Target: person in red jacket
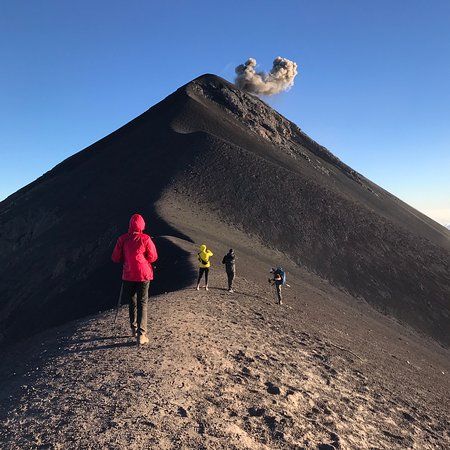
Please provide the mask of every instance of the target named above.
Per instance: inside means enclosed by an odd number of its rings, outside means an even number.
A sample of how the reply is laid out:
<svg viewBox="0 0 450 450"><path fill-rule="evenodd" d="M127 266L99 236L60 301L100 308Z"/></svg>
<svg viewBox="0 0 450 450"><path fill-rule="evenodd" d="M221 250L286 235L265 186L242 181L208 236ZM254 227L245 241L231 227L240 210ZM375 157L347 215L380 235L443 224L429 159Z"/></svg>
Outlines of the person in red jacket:
<svg viewBox="0 0 450 450"><path fill-rule="evenodd" d="M148 293L150 281L153 280L153 272L152 263L156 261L158 257L156 248L152 240L148 235L143 233L145 226L145 222L142 216L138 214L134 214L130 220L128 233L121 235L118 239L112 254L112 260L116 263L123 263L123 292L125 296L129 301L129 312L131 329L133 337L137 337L137 341L139 345L147 344L149 340L147 336L147 313Z"/></svg>

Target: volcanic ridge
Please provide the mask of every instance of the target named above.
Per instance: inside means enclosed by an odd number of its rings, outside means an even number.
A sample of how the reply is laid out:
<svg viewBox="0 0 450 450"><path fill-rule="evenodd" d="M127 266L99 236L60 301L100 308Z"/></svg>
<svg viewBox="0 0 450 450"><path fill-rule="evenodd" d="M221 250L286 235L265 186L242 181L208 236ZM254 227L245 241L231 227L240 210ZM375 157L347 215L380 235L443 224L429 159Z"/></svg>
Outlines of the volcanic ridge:
<svg viewBox="0 0 450 450"><path fill-rule="evenodd" d="M204 75L193 80L121 128L69 158L0 203L0 339L2 364L0 375L0 442L4 448L162 448L322 448L449 448L449 416L450 232L359 174L262 101L215 75ZM111 329L114 308L120 288L120 269L109 260L116 238L126 230L129 217L137 211L144 216L159 252L149 306L150 346L137 349L128 335L125 306L120 312L118 327ZM204 242L214 251L210 292L195 292L195 249ZM291 287L285 290L285 306L276 306L267 279L269 267L284 266ZM227 294L219 260L230 247L236 250L238 276L236 294Z"/></svg>
<svg viewBox="0 0 450 450"><path fill-rule="evenodd" d="M151 233L156 236L169 235L200 243L209 232L213 243L217 238L203 216L210 213L231 235L237 230L261 245L282 253L296 265L303 267L374 306L447 345L450 303L449 234L446 229L399 200L350 168L258 98L244 92L217 76L205 75L192 81L120 129L61 163L38 179L0 203L0 264L2 268L0 307L1 340L26 336L40 329L112 306L117 286L106 281L118 277L118 269L111 266L109 257L112 245L133 212L139 211L147 218ZM180 274L174 279L170 267L160 264L160 272L154 287L156 293L184 287L193 273ZM27 283L22 280L22 273L27 273Z"/></svg>

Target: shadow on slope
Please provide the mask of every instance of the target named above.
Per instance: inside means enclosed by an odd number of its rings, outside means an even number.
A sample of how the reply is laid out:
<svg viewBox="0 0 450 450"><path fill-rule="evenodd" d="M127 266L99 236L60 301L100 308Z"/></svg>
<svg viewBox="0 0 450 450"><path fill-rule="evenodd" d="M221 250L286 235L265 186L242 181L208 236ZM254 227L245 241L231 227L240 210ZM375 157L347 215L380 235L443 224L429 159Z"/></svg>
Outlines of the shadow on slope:
<svg viewBox="0 0 450 450"><path fill-rule="evenodd" d="M159 253L159 258L156 264L155 271L155 278L151 286L151 295L157 295L165 293L177 291L193 284L196 278L197 272L191 260L192 254L189 250L189 245L184 241L168 236L161 236L154 239Z"/></svg>
<svg viewBox="0 0 450 450"><path fill-rule="evenodd" d="M120 285L121 268L111 262L110 256L117 237L127 231L129 217L137 211L143 215L147 224L147 232L153 236L172 236L189 241L188 237L166 223L154 210L154 204L175 175L191 156L170 140L171 131L164 127L154 114L146 113L108 137L68 159L28 186L9 197L0 204L0 265L2 272L0 279L0 344L11 339L23 338L45 328L112 307L116 304ZM190 272L179 273L169 279L164 268L158 263L162 278L155 286L155 292L172 291L183 287L192 280ZM185 252L163 238L160 242L162 257L167 251L167 258L178 261L185 260Z"/></svg>

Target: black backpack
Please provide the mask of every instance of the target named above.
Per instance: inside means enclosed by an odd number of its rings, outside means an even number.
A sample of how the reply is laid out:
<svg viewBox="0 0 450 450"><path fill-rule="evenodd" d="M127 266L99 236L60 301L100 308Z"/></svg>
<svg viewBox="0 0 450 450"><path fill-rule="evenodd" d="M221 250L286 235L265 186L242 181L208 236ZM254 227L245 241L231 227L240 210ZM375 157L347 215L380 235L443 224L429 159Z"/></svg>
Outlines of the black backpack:
<svg viewBox="0 0 450 450"><path fill-rule="evenodd" d="M203 264L203 265L207 265L208 263L208 261L204 261L200 256L200 253L198 253L198 258L199 262Z"/></svg>

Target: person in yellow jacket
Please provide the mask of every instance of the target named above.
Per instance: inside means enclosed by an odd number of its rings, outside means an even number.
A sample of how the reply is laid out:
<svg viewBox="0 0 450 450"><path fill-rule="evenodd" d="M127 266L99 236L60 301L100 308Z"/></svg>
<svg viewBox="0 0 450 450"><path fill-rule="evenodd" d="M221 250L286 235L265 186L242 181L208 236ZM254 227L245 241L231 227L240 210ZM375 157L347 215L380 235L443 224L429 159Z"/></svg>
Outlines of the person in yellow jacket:
<svg viewBox="0 0 450 450"><path fill-rule="evenodd" d="M199 263L199 273L197 283L196 290L199 290L200 281L204 273L205 276L205 289L208 290L208 281L209 269L211 265L210 258L214 255L203 243L200 247L200 252L197 254Z"/></svg>

